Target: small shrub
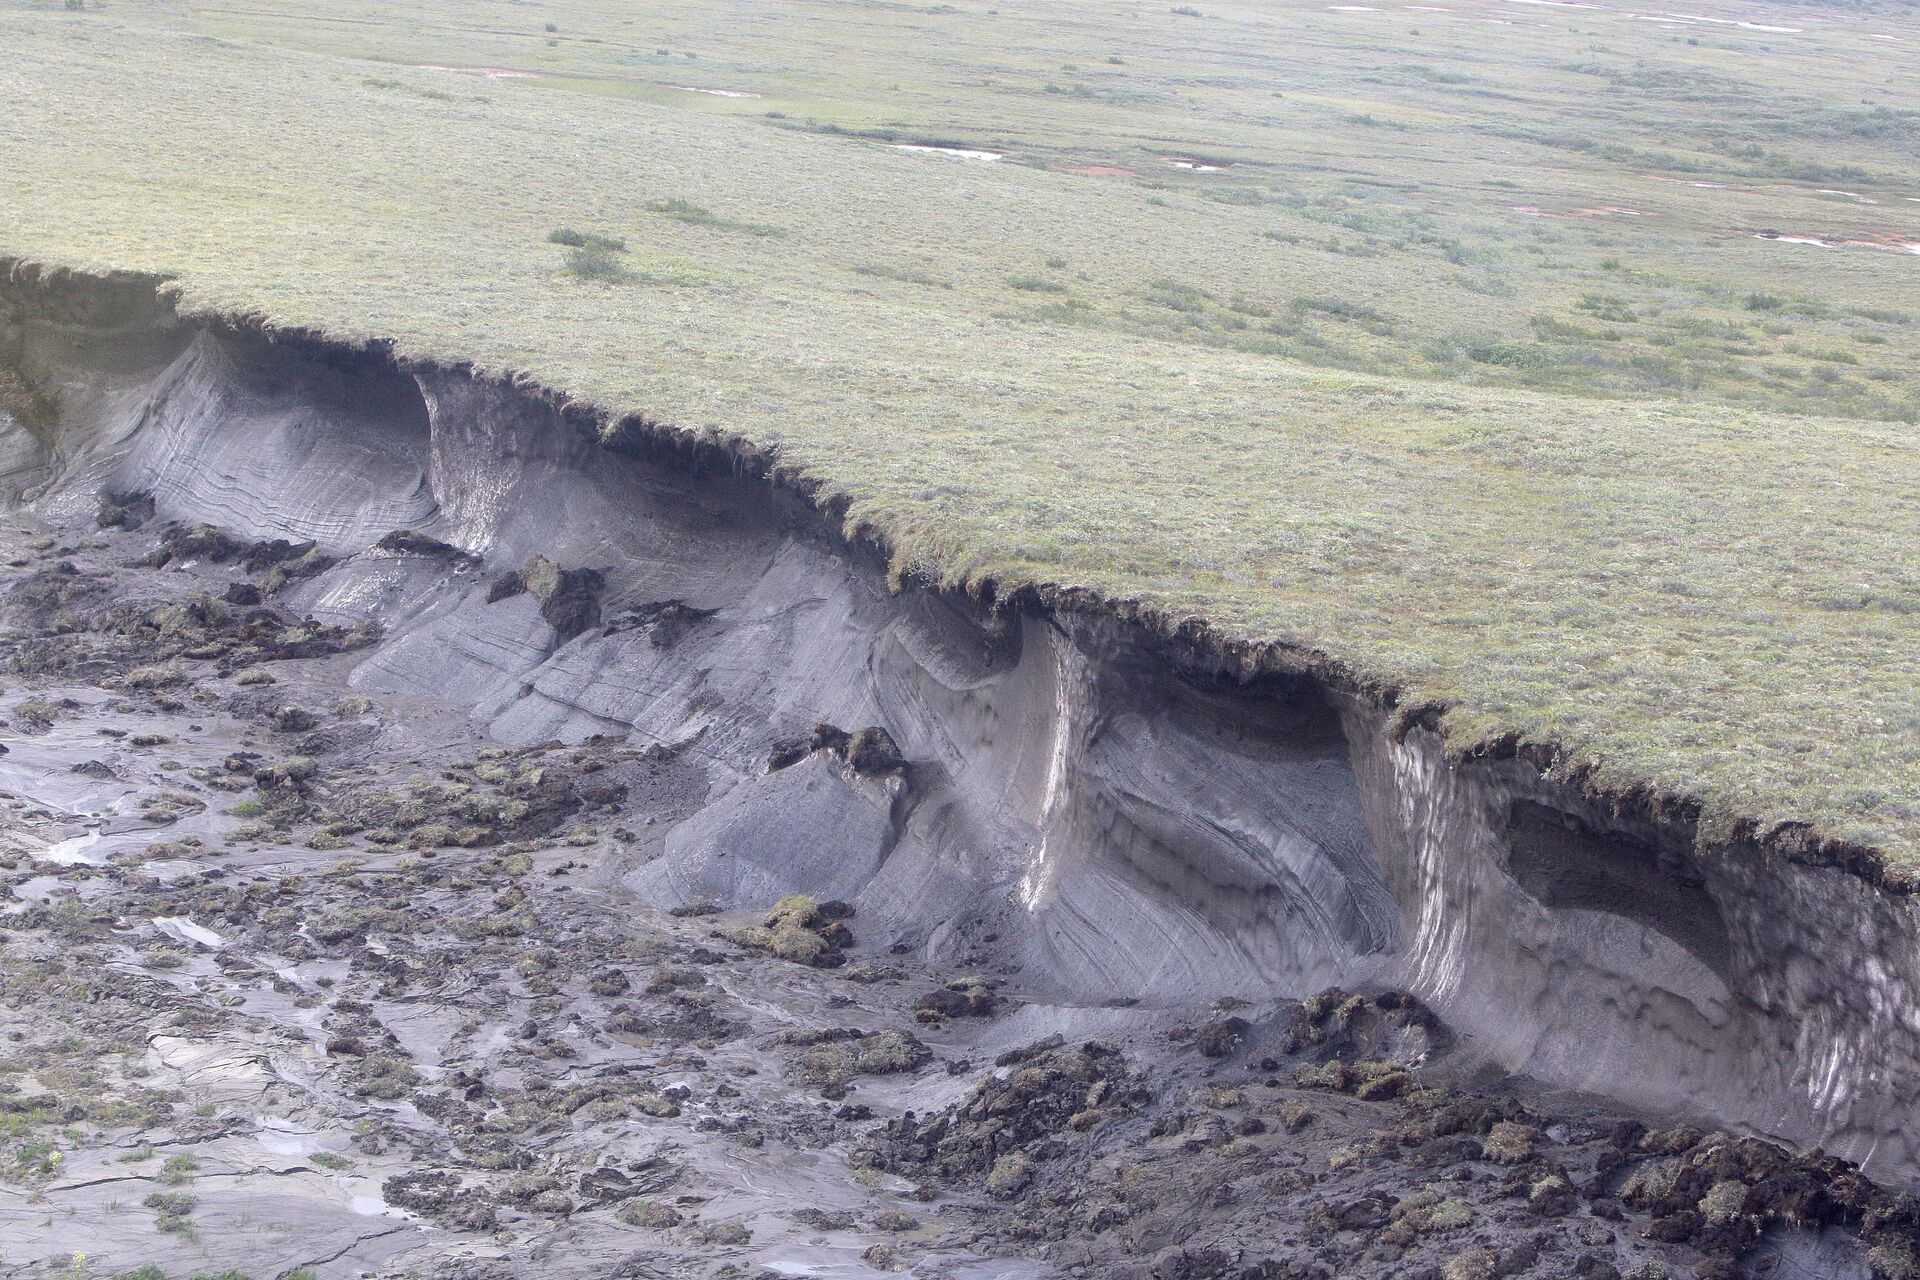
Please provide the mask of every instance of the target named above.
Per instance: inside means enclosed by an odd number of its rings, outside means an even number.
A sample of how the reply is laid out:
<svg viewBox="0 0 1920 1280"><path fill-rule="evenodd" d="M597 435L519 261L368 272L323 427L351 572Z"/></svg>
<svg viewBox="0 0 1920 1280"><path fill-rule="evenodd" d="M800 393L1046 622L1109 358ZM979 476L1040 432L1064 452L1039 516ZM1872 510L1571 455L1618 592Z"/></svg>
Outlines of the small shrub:
<svg viewBox="0 0 1920 1280"><path fill-rule="evenodd" d="M1549 348L1536 344L1521 342L1496 342L1475 345L1468 348L1466 353L1469 359L1477 363L1493 365L1528 372L1544 372L1555 367L1557 359Z"/></svg>
<svg viewBox="0 0 1920 1280"><path fill-rule="evenodd" d="M725 218L700 205L678 198L648 201L646 206L649 210L687 224L739 232L762 237L781 235L781 229L767 224L737 221Z"/></svg>
<svg viewBox="0 0 1920 1280"><path fill-rule="evenodd" d="M583 280L605 283L618 283L626 279L627 271L615 251L598 244L589 244L569 248L563 268L571 275Z"/></svg>
<svg viewBox="0 0 1920 1280"><path fill-rule="evenodd" d="M1203 312L1211 295L1198 288L1168 279L1153 281L1146 295L1149 301L1176 311L1191 313Z"/></svg>
<svg viewBox="0 0 1920 1280"><path fill-rule="evenodd" d="M156 1212L155 1228L161 1232L191 1237L193 1233L190 1215L197 1202L193 1196L178 1192L155 1192L146 1197L142 1204Z"/></svg>
<svg viewBox="0 0 1920 1280"><path fill-rule="evenodd" d="M1356 324L1377 334L1391 333L1396 325L1393 319L1369 306L1331 297L1305 297L1294 300L1293 307L1296 312L1317 314L1333 319Z"/></svg>
<svg viewBox="0 0 1920 1280"><path fill-rule="evenodd" d="M953 288L951 284L920 271L884 264L862 264L853 268L856 274L866 276L947 289Z"/></svg>
<svg viewBox="0 0 1920 1280"><path fill-rule="evenodd" d="M624 239L579 231L569 226L561 226L550 232L547 238L550 243L576 248L597 246L613 251L624 251L627 247Z"/></svg>
<svg viewBox="0 0 1920 1280"><path fill-rule="evenodd" d="M201 1167L200 1162L193 1156L182 1154L176 1154L167 1157L163 1164L159 1180L168 1185L178 1186L188 1184Z"/></svg>

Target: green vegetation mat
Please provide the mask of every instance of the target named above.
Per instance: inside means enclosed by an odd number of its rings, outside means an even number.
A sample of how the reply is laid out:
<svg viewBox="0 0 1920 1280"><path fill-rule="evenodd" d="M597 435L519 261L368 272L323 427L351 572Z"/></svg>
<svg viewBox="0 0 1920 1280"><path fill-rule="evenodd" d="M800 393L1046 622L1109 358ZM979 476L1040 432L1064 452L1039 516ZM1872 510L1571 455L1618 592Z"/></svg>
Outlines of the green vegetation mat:
<svg viewBox="0 0 1920 1280"><path fill-rule="evenodd" d="M1445 725L1458 742L1510 731L1573 748L1616 784L1642 780L1768 821L1802 819L1910 863L1920 853L1920 112L1920 16L1905 6L1813 8L1713 0L1678 17L1516 0L1411 5L1060 3L681 3L299 0L229 8L123 1L106 8L0 2L0 250L48 263L171 273L188 307L397 342L403 352L520 371L614 410L749 437L846 493L911 568L1080 585L1208 619L1232 634L1302 644L1454 708Z"/></svg>

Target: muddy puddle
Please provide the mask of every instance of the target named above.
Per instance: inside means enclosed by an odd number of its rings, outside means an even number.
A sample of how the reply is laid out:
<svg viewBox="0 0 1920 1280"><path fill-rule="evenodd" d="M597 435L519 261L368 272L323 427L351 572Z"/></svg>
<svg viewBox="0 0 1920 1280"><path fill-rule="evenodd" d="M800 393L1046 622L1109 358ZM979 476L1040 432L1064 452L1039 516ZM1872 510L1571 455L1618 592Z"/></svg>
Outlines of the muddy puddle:
<svg viewBox="0 0 1920 1280"><path fill-rule="evenodd" d="M893 149L917 153L942 155L977 161L996 161L1004 158L1005 153L973 148L963 148L925 144L896 143L891 145Z"/></svg>
<svg viewBox="0 0 1920 1280"><path fill-rule="evenodd" d="M758 99L765 96L757 92L685 85L672 85L668 88L680 91L732 99Z"/></svg>

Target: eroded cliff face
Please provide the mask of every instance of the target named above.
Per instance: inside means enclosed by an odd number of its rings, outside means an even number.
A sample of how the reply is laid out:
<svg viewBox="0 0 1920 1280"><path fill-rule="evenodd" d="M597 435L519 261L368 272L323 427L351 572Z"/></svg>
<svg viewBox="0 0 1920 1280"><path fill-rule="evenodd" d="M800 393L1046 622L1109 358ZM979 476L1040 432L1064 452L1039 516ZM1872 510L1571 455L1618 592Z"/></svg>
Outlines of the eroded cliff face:
<svg viewBox="0 0 1920 1280"><path fill-rule="evenodd" d="M1647 1110L1695 1116L1830 1150L1905 1177L1917 1158L1902 1122L1920 1079L1919 953L1913 905L1839 869L1802 866L1740 846L1698 852L1685 825L1634 817L1543 778L1520 761L1451 761L1432 732L1389 733L1388 711L1361 693L1284 672L1245 679L1110 614L1031 607L994 611L922 587L890 592L876 554L842 539L804 499L713 458L647 441L609 449L589 422L535 392L441 368L399 368L382 355L176 319L142 283L15 287L0 354L58 413L42 423L5 418L0 473L7 501L74 518L107 494L150 494L161 519L218 524L244 537L314 540L338 563L286 589L286 604L328 622L382 624L353 681L388 696L457 701L500 743L581 742L602 734L673 750L700 770L706 797L627 884L645 902L758 906L793 892L854 902L868 938L957 965L1012 956L1025 983L1062 1001L1178 1004L1382 983L1414 992L1444 1016L1470 1057ZM818 727L883 728L902 761L859 760ZM403 528L467 553L464 560L375 545ZM559 627L537 564L569 577L573 623Z"/></svg>

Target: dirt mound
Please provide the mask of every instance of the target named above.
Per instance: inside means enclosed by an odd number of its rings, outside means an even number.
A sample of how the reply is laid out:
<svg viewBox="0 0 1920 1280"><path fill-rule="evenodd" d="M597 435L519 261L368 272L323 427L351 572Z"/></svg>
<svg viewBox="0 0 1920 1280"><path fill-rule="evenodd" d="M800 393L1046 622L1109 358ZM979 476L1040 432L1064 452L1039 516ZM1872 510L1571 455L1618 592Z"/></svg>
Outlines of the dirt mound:
<svg viewBox="0 0 1920 1280"><path fill-rule="evenodd" d="M870 1166L940 1182L982 1186L991 1197L1009 1199L1027 1189L1044 1165L1067 1151L1064 1135L1086 1133L1110 1119L1137 1110L1151 1098L1144 1077L1132 1070L1118 1050L1096 1040L1075 1049L1051 1048L1028 1057L1015 1056L1005 1072L986 1079L964 1103L921 1121L910 1112L876 1132L861 1155Z"/></svg>

